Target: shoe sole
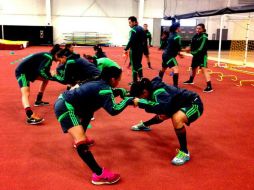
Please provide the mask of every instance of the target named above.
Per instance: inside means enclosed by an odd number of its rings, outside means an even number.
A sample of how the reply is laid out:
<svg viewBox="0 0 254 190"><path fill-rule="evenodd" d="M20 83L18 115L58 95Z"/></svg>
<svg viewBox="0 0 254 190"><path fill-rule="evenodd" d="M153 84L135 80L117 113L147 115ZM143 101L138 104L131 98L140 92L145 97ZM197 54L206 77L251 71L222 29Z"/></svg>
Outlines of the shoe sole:
<svg viewBox="0 0 254 190"><path fill-rule="evenodd" d="M180 166L183 165L191 159L186 160L186 161L182 163L178 163L172 162L171 163L176 166Z"/></svg>
<svg viewBox="0 0 254 190"><path fill-rule="evenodd" d="M49 106L49 104L38 105L34 104L35 107L45 106Z"/></svg>
<svg viewBox="0 0 254 190"><path fill-rule="evenodd" d="M92 184L97 185L110 185L115 183L119 181L120 180L120 176L119 178L112 182L98 182L92 181Z"/></svg>
<svg viewBox="0 0 254 190"><path fill-rule="evenodd" d="M132 131L151 131L151 129L141 129L131 128Z"/></svg>
<svg viewBox="0 0 254 190"><path fill-rule="evenodd" d="M27 124L34 125L36 125L41 123L45 120L43 118L41 121L34 123L28 123L27 121Z"/></svg>
<svg viewBox="0 0 254 190"><path fill-rule="evenodd" d="M209 93L214 91L215 90L212 90L208 91L202 91L205 93Z"/></svg>
<svg viewBox="0 0 254 190"><path fill-rule="evenodd" d="M184 83L182 84L189 85L193 85L195 83Z"/></svg>

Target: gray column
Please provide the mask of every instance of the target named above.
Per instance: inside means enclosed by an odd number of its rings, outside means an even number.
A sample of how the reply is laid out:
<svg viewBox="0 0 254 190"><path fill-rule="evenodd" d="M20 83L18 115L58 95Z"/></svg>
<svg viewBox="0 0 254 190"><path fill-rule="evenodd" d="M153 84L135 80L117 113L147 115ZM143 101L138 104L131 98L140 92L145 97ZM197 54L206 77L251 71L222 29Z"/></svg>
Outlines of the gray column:
<svg viewBox="0 0 254 190"><path fill-rule="evenodd" d="M45 25L51 26L52 22L51 15L51 0L45 0L46 6L46 24Z"/></svg>
<svg viewBox="0 0 254 190"><path fill-rule="evenodd" d="M139 0L139 4L138 15L138 19L139 25L143 24L144 9L144 0Z"/></svg>
<svg viewBox="0 0 254 190"><path fill-rule="evenodd" d="M153 43L152 41L153 46L158 46L159 48L160 44L161 30L161 19L159 18L154 18L153 21Z"/></svg>

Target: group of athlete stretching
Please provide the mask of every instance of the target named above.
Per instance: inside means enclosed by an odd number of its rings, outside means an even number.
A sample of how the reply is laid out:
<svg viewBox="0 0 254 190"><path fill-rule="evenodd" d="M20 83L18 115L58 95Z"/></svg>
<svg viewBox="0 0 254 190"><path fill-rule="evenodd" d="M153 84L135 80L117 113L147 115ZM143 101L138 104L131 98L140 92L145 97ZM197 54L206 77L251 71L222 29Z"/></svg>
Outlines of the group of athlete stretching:
<svg viewBox="0 0 254 190"><path fill-rule="evenodd" d="M92 171L92 183L98 185L115 183L120 179L120 175L112 172L98 164L89 148L94 142L92 139L88 139L86 135L86 130L93 116L94 112L103 107L112 116L119 114L129 105L143 109L147 112L156 114L149 120L132 126L132 131L151 131L150 126L171 118L172 122L180 147L171 163L175 165L182 165L190 160L190 153L187 147L186 129L184 124L189 125L202 115L203 109L203 105L199 96L194 92L184 89L178 88L178 73L177 62L175 57L180 54L181 49L180 38L178 34L180 27L178 23L173 23L170 29L172 31L162 57L162 68L158 76L151 80L143 77L141 61L145 46L148 47L146 34L143 28L138 25L136 17L132 16L128 20L131 28L129 41L125 49L125 53L129 51L132 70L132 82L130 90L117 87L121 79L122 69L117 63L107 57L99 45L94 47L95 52L94 56L84 54L83 57L73 52L73 48L71 44L67 44L63 50L59 45L55 45L50 52L45 52L37 53L23 59L16 69L16 77L21 90L22 98L22 102L27 118L27 123L37 125L45 120L37 115L32 111L29 101L30 87L30 82L37 80L42 81L34 106L43 106L50 103L42 101L43 94L49 80L56 81L68 86L66 91L60 94L54 105L54 109L56 117L60 124L64 133L68 133L72 136L77 153ZM207 81L207 87L204 91L212 91L211 82L206 72L207 65L206 61L207 51L206 45L207 41L207 37L203 24L197 25L197 33L194 37L189 51L193 54L192 72L189 80L184 83L189 84L193 84L193 80L198 67L202 68L205 74ZM163 74L168 67L173 69L174 73L173 78L174 86L165 84L162 80ZM51 67L53 62L57 64L57 69L52 72ZM119 96L122 98L121 102L115 103L115 96ZM151 68L149 59L149 67Z"/></svg>

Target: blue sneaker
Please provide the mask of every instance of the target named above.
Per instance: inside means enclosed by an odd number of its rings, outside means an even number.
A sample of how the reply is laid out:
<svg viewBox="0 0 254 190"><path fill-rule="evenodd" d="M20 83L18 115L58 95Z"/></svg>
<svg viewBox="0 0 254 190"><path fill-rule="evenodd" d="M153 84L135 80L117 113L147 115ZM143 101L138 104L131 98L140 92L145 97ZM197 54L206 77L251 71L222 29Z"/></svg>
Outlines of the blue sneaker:
<svg viewBox="0 0 254 190"><path fill-rule="evenodd" d="M177 149L177 153L178 152L176 156L175 156L171 162L173 165L182 165L188 161L190 160L190 155L189 151L187 155L186 153L182 151Z"/></svg>

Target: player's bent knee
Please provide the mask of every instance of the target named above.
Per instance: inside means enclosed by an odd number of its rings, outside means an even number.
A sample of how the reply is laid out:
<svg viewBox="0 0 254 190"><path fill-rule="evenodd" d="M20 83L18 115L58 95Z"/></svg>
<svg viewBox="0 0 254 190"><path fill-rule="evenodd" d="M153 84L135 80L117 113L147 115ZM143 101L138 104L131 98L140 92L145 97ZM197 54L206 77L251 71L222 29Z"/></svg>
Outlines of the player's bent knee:
<svg viewBox="0 0 254 190"><path fill-rule="evenodd" d="M172 117L172 121L174 128L181 128L184 124L188 122L188 119L184 112L180 111L176 112Z"/></svg>

